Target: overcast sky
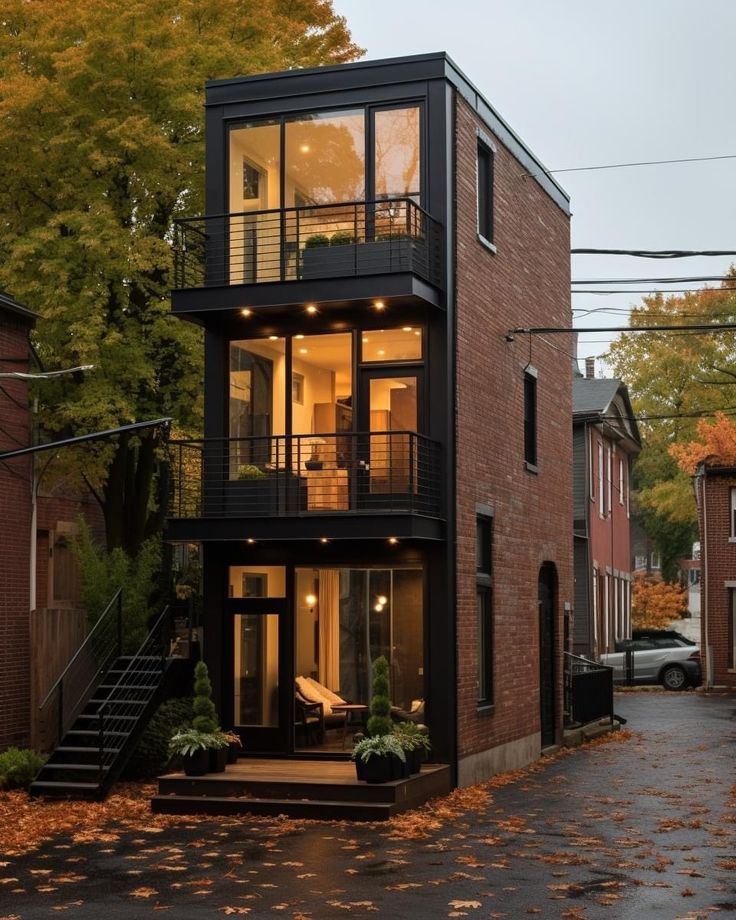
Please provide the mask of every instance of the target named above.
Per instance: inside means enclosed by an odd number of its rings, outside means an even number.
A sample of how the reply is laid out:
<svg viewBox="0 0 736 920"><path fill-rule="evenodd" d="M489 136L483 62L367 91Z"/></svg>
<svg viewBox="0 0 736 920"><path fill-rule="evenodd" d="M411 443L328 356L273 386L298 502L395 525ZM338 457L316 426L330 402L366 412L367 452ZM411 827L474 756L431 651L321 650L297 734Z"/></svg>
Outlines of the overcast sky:
<svg viewBox="0 0 736 920"><path fill-rule="evenodd" d="M346 16L356 42L367 49L367 59L446 50L548 169L637 161L736 154L735 82L736 1L716 0L529 0L334 0L335 10ZM557 177L572 198L572 247L639 249L736 249L736 159L723 161L563 174ZM619 257L575 256L572 265L573 279L720 275L729 267L730 258L659 260ZM573 308L628 308L640 301L635 293L607 296L574 294ZM579 355L604 355L612 334L580 335ZM626 315L600 314L577 318L577 325L625 325Z"/></svg>

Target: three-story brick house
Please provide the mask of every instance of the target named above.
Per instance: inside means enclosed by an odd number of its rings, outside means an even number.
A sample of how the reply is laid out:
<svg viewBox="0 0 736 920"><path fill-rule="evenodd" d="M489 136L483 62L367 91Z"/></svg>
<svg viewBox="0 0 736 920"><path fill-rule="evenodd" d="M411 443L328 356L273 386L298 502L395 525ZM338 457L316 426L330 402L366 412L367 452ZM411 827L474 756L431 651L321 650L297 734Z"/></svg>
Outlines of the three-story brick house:
<svg viewBox="0 0 736 920"><path fill-rule="evenodd" d="M452 764L460 785L528 762L558 739L561 724L562 610L572 600L572 473L569 344L562 335L550 344L508 332L513 327L570 326L569 200L555 181L445 53L213 81L206 89L206 215L179 222L173 313L205 329L205 438L173 444L174 472L168 538L202 545L204 606L203 643L223 723L242 734L245 752L288 757L345 757L339 717L315 730L309 720L308 695L369 703L371 663L381 654L389 659L393 704L430 727L434 759Z"/></svg>

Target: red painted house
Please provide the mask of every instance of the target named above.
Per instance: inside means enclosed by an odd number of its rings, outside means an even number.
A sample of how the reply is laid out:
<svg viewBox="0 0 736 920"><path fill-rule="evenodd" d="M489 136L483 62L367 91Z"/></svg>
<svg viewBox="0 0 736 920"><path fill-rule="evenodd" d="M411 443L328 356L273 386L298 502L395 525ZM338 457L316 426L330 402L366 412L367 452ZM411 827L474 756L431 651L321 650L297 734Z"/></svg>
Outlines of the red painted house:
<svg viewBox="0 0 736 920"><path fill-rule="evenodd" d="M694 478L694 486L699 518L700 533L701 601L701 649L704 665L706 686L736 689L736 467L705 464L699 467Z"/></svg>
<svg viewBox="0 0 736 920"><path fill-rule="evenodd" d="M632 462L642 447L626 387L619 379L595 379L589 365L586 369L591 376L573 378L575 608L573 632L573 649L575 654L593 658L614 650L614 641L630 636L632 564L630 516L630 479Z"/></svg>

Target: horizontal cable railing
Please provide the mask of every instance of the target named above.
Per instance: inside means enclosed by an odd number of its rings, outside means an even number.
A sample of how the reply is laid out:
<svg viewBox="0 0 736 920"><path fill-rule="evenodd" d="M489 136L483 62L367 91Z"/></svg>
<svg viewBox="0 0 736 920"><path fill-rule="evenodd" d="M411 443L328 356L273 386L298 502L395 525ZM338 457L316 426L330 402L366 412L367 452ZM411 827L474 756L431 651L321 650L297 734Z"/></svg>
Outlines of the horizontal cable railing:
<svg viewBox="0 0 736 920"><path fill-rule="evenodd" d="M441 249L440 225L411 198L396 198L204 216L182 219L175 222L175 285L177 289L230 285L245 285L276 281L305 280L404 272L411 272L436 285L440 285Z"/></svg>
<svg viewBox="0 0 736 920"><path fill-rule="evenodd" d="M43 749L51 749L60 741L86 703L101 677L121 653L123 640L122 599L122 589L118 589L56 681L51 687L39 708L39 724L41 728Z"/></svg>
<svg viewBox="0 0 736 920"><path fill-rule="evenodd" d="M171 471L170 518L249 517L281 517L316 513L413 512L436 517L440 515L440 463L439 444L413 431L383 431L367 433L344 432L338 433L169 442Z"/></svg>

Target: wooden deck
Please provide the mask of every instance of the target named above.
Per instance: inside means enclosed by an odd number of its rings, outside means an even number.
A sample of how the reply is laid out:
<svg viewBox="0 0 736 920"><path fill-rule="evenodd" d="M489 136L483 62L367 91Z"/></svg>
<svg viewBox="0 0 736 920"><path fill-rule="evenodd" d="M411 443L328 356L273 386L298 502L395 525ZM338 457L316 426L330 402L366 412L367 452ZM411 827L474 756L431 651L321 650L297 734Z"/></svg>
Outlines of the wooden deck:
<svg viewBox="0 0 736 920"><path fill-rule="evenodd" d="M208 774L202 777L188 777L181 773L168 774L159 779L159 793L151 800L154 812L176 814L231 814L286 815L291 817L377 821L415 807L434 797L448 793L452 787L450 766L439 764L425 764L418 775L384 784L370 784L357 781L354 764L343 761L316 761L244 758L221 774Z"/></svg>

